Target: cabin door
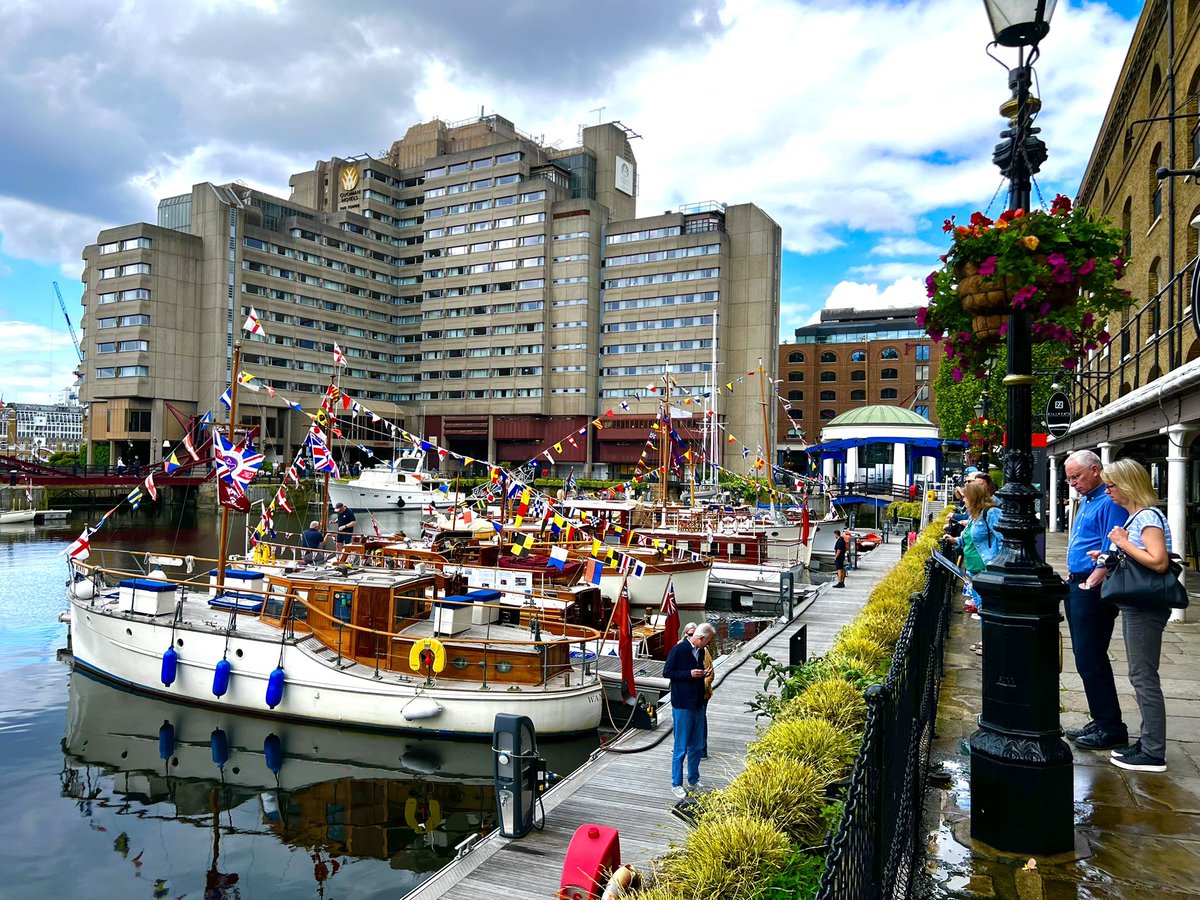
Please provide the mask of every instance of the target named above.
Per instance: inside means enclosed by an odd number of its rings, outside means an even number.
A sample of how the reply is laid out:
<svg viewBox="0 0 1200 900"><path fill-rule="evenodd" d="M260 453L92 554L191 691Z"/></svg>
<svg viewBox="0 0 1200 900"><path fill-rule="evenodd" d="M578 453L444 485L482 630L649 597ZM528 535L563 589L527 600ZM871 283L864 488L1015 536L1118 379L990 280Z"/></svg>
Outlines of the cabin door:
<svg viewBox="0 0 1200 900"><path fill-rule="evenodd" d="M390 624L390 592L389 588L373 587L360 587L358 591L358 607L356 611L355 624L361 628L384 633L388 632ZM387 656L387 637L383 634L373 634L367 631L355 631L355 657L375 659L377 653L382 660Z"/></svg>

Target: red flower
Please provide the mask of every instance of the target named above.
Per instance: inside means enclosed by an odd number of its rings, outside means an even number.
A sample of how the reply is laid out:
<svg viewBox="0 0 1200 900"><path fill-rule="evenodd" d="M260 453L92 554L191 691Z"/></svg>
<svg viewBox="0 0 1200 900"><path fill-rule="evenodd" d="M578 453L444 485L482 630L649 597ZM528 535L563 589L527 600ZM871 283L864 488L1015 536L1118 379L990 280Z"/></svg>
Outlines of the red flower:
<svg viewBox="0 0 1200 900"><path fill-rule="evenodd" d="M990 276L994 274L996 269L997 259L995 256L991 256L978 265L978 273L982 276ZM930 296L934 296L931 292Z"/></svg>
<svg viewBox="0 0 1200 900"><path fill-rule="evenodd" d="M1061 194L1057 194L1051 206L1051 214L1064 216L1069 215L1072 209L1072 202L1068 196Z"/></svg>
<svg viewBox="0 0 1200 900"><path fill-rule="evenodd" d="M972 213L970 221L972 226L985 228L994 224L992 220L984 215L983 213L977 211Z"/></svg>

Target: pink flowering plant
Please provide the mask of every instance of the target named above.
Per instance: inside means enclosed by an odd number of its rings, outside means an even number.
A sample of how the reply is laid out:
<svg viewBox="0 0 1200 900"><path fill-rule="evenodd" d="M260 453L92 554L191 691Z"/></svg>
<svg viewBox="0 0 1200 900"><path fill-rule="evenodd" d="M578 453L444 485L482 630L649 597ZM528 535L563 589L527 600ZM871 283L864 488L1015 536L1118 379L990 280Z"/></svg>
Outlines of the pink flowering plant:
<svg viewBox="0 0 1200 900"><path fill-rule="evenodd" d="M1074 368L1084 356L1109 342L1107 326L1108 316L1131 306L1131 293L1116 286L1124 272L1123 231L1106 221L1094 219L1084 211L1073 209L1068 197L1057 195L1049 212L1005 211L995 222L979 212L972 213L969 225L956 225L954 218L945 220L943 231L953 236L952 248L940 258L943 265L925 279L929 304L918 312L918 322L934 340L942 342L956 382L968 374L980 375L996 343L1007 331L1007 314L1014 309L1031 312L1033 342L1054 344L1062 350L1056 357L1066 369ZM984 312L997 327L989 327L979 308L982 301L998 301Z"/></svg>

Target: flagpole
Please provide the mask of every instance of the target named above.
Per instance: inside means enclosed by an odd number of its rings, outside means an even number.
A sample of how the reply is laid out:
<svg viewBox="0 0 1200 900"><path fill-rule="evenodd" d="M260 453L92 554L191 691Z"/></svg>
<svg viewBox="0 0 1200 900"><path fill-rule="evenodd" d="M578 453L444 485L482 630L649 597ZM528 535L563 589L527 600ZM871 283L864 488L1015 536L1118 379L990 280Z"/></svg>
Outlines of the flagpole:
<svg viewBox="0 0 1200 900"><path fill-rule="evenodd" d="M241 349L241 340L236 340L233 347L232 372L230 392L229 431L230 443L236 445L236 428ZM221 509L219 544L216 587L218 594L224 593L224 587L228 546L228 533L229 509L223 504L219 504ZM218 498L220 488L218 484Z"/></svg>
<svg viewBox="0 0 1200 900"><path fill-rule="evenodd" d="M451 531L455 530L457 519L457 507L460 501L460 493L459 488L461 471L460 469L455 478L455 502L452 508Z"/></svg>
<svg viewBox="0 0 1200 900"><path fill-rule="evenodd" d="M774 513L773 469L769 419L765 388L765 372L762 358L759 358L760 396L763 413L765 470L770 508Z"/></svg>

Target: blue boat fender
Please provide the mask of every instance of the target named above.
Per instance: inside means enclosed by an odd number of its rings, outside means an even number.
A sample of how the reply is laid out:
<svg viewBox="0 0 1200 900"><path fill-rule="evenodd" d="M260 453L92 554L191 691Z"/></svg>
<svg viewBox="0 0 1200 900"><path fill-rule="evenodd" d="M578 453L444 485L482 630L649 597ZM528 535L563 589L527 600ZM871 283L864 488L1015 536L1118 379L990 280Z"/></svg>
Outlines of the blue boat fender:
<svg viewBox="0 0 1200 900"><path fill-rule="evenodd" d="M283 761L283 751L281 739L273 732L268 734L264 740L264 756L266 765L269 771L274 774L278 774L282 767Z"/></svg>
<svg viewBox="0 0 1200 900"><path fill-rule="evenodd" d="M175 747L175 732L173 724L168 720L165 719L159 730L159 749L160 759L165 761L170 759L174 755Z"/></svg>
<svg viewBox="0 0 1200 900"><path fill-rule="evenodd" d="M212 758L215 765L222 769L229 759L229 750L228 737L222 729L218 728L213 730L210 739Z"/></svg>
<svg viewBox="0 0 1200 900"><path fill-rule="evenodd" d="M228 690L231 677L232 667L231 663L227 659L223 659L215 666L213 685L213 694L218 698L223 696Z"/></svg>
<svg viewBox="0 0 1200 900"><path fill-rule="evenodd" d="M281 701L283 697L285 684L285 674L282 666L278 666L270 674L266 691L266 702L269 708L274 709Z"/></svg>
<svg viewBox="0 0 1200 900"><path fill-rule="evenodd" d="M169 646L167 650L163 653L161 671L161 680L164 686L170 687L177 677L178 661L178 655L173 646Z"/></svg>

